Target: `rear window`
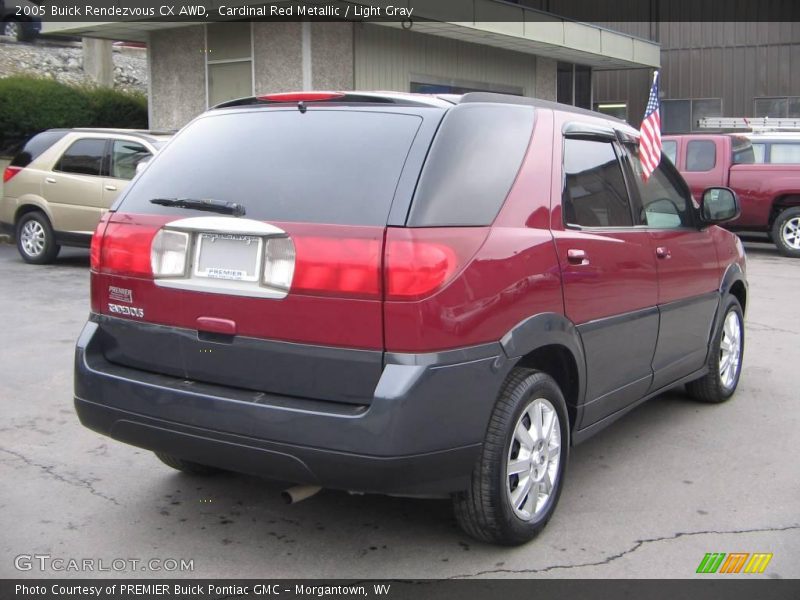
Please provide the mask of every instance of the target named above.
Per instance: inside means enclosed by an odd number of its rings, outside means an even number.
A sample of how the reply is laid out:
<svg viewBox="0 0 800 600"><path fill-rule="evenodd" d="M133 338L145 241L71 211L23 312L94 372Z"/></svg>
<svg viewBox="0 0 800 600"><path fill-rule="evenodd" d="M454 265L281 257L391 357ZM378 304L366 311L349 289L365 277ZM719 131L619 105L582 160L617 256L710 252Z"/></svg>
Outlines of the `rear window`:
<svg viewBox="0 0 800 600"><path fill-rule="evenodd" d="M686 171L697 172L710 171L716 166L716 145L714 141L706 140L694 140L689 142L687 146L686 163Z"/></svg>
<svg viewBox="0 0 800 600"><path fill-rule="evenodd" d="M26 167L54 144L65 136L69 132L65 131L45 131L34 136L25 144L23 148L14 158L11 163L11 166Z"/></svg>
<svg viewBox="0 0 800 600"><path fill-rule="evenodd" d="M764 148L763 144L758 145L752 144L750 140L746 138L738 136L732 136L732 164L745 164L760 163L764 162Z"/></svg>
<svg viewBox="0 0 800 600"><path fill-rule="evenodd" d="M134 183L121 201L120 210L139 213L188 215L197 212L150 204L152 198L172 198L215 199L244 205L247 217L260 220L362 225L385 225L403 166L422 119L416 115L370 111L310 109L303 113L294 108L285 110L257 110L235 113L211 114L192 123L153 159L142 177Z"/></svg>

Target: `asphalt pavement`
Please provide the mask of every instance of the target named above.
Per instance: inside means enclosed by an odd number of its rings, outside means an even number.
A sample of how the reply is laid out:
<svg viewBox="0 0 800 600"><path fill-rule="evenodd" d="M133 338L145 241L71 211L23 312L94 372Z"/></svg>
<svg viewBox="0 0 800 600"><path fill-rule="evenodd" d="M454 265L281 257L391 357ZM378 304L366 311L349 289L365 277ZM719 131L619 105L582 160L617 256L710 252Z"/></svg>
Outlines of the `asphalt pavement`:
<svg viewBox="0 0 800 600"><path fill-rule="evenodd" d="M743 375L738 393L726 404L711 406L694 403L680 389L646 403L592 439L573 449L565 488L555 518L534 542L512 549L478 543L458 530L447 501L401 499L326 491L296 505L284 505L279 494L286 484L231 474L210 478L191 477L168 469L147 452L115 442L81 427L72 405L72 348L88 314L88 252L65 249L56 264L40 268L22 263L13 246L0 244L0 415L0 577L267 577L302 578L635 577L646 578L733 577L729 575L695 575L706 552L773 553L764 574L737 577L800 578L800 394L798 390L800 261L781 257L767 244L748 244L750 290ZM95 571L70 570L76 564L91 564ZM170 571L182 560L185 571Z"/></svg>

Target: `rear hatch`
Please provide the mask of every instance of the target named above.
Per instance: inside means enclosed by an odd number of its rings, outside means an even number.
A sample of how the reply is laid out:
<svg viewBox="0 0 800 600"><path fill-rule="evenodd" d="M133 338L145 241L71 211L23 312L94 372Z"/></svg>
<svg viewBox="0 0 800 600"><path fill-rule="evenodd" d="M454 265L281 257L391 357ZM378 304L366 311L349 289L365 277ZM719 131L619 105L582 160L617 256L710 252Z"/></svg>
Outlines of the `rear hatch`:
<svg viewBox="0 0 800 600"><path fill-rule="evenodd" d="M394 218L403 223L425 154L445 108L433 105L311 104L245 107L210 111L186 127L152 161L99 226L92 247L92 305L101 329L104 358L117 364L202 382L277 394L368 405L383 368L383 254L387 224Z"/></svg>

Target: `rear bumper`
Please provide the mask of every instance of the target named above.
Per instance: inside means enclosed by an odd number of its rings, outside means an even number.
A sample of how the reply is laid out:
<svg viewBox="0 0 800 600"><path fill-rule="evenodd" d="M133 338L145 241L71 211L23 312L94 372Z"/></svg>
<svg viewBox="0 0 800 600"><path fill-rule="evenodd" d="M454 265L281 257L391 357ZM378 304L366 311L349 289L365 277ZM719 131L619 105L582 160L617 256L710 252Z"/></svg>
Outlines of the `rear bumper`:
<svg viewBox="0 0 800 600"><path fill-rule="evenodd" d="M88 322L78 340L75 359L75 407L83 425L125 443L217 467L290 482L357 491L406 495L437 495L465 489L479 453L495 398L510 365L498 344L425 355L389 354L370 405L362 406L276 395L200 383L122 366L107 361L100 347L97 322Z"/></svg>

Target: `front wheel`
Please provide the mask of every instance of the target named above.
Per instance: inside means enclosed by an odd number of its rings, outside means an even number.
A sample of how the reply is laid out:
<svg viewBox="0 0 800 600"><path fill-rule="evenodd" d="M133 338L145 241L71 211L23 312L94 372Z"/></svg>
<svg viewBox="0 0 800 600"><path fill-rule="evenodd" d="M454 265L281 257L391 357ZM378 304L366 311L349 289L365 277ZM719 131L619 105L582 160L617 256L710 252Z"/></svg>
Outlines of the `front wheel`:
<svg viewBox="0 0 800 600"><path fill-rule="evenodd" d="M466 533L482 541L506 545L518 545L533 539L545 526L553 514L560 495L568 456L569 428L565 400L556 382L548 374L518 367L511 373L500 394L492 414L480 458L474 468L469 489L454 495L454 510L458 523Z"/></svg>
<svg viewBox="0 0 800 600"><path fill-rule="evenodd" d="M701 378L687 384L687 390L691 396L700 401L711 403L720 403L731 397L737 388L741 373L741 369L744 350L744 321L741 306L735 296L727 296L722 303L723 317L721 325L712 340L707 363L708 373Z"/></svg>
<svg viewBox="0 0 800 600"><path fill-rule="evenodd" d="M800 258L800 207L792 207L784 210L777 216L774 222L771 234L772 240L783 255L794 258Z"/></svg>

